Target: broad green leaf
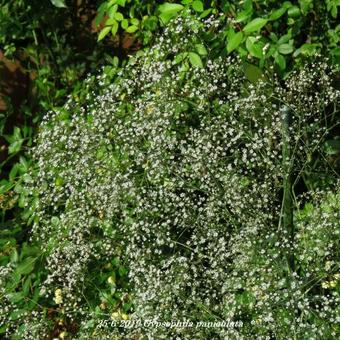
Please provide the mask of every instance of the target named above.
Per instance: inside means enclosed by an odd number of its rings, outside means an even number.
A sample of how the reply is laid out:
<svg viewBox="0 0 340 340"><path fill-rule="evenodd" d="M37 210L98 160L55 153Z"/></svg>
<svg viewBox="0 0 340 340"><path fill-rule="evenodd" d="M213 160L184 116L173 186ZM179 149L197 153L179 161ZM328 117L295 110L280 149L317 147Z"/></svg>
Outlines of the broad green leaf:
<svg viewBox="0 0 340 340"><path fill-rule="evenodd" d="M247 19L251 17L252 13L252 11L246 10L248 11L243 11L239 13L235 19L235 22L239 23L242 22L246 21Z"/></svg>
<svg viewBox="0 0 340 340"><path fill-rule="evenodd" d="M111 7L108 11L108 15L110 18L114 17L114 16L118 9L118 5L115 5Z"/></svg>
<svg viewBox="0 0 340 340"><path fill-rule="evenodd" d="M184 53L181 53L177 55L176 56L174 59L174 64L178 64L182 62L188 55L188 53L186 52L182 52Z"/></svg>
<svg viewBox="0 0 340 340"><path fill-rule="evenodd" d="M288 16L294 18L299 17L300 15L300 11L299 7L295 6L293 6L289 8L288 11Z"/></svg>
<svg viewBox="0 0 340 340"><path fill-rule="evenodd" d="M159 15L159 19L160 18L162 23L165 24L166 24L175 16L177 12L164 12L166 13L162 13Z"/></svg>
<svg viewBox="0 0 340 340"><path fill-rule="evenodd" d="M125 30L128 28L129 24L128 20L127 19L123 19L125 20L122 20L121 25L121 27Z"/></svg>
<svg viewBox="0 0 340 340"><path fill-rule="evenodd" d="M175 13L183 9L184 7L184 6L180 4L168 3L164 3L158 7L158 9L160 12L161 13L167 13L172 12L170 13Z"/></svg>
<svg viewBox="0 0 340 340"><path fill-rule="evenodd" d="M113 18L109 18L105 23L106 26L111 26L117 21Z"/></svg>
<svg viewBox="0 0 340 340"><path fill-rule="evenodd" d="M280 37L280 38L277 43L280 45L288 42L291 38L291 33L287 33L289 34L286 34Z"/></svg>
<svg viewBox="0 0 340 340"><path fill-rule="evenodd" d="M192 8L197 12L203 12L204 10L204 6L202 2L198 0L194 1L192 4Z"/></svg>
<svg viewBox="0 0 340 340"><path fill-rule="evenodd" d="M211 8L210 8L206 10L201 13L199 17L202 18L204 18L210 14L212 10Z"/></svg>
<svg viewBox="0 0 340 340"><path fill-rule="evenodd" d="M21 146L22 146L24 140L22 139L14 141L12 144L10 144L8 148L8 152L9 154L13 154L19 152L21 150Z"/></svg>
<svg viewBox="0 0 340 340"><path fill-rule="evenodd" d="M24 292L20 291L22 292L16 292L8 294L7 295L8 299L13 303L15 304L17 303L25 298L25 296Z"/></svg>
<svg viewBox="0 0 340 340"><path fill-rule="evenodd" d="M111 26L107 27L104 27L101 31L98 36L98 40L96 41L101 41L111 30Z"/></svg>
<svg viewBox="0 0 340 340"><path fill-rule="evenodd" d="M151 17L147 17L143 22L144 27L148 30L151 31L153 31L157 29L158 19L158 18L154 16L149 16Z"/></svg>
<svg viewBox="0 0 340 340"><path fill-rule="evenodd" d="M137 18L133 18L130 20L132 25L137 26L138 26L140 22Z"/></svg>
<svg viewBox="0 0 340 340"><path fill-rule="evenodd" d="M275 57L275 61L276 63L282 71L286 69L286 64L285 57L282 55L281 54L277 54Z"/></svg>
<svg viewBox="0 0 340 340"><path fill-rule="evenodd" d="M17 274L24 275L29 274L33 269L35 265L35 260L36 262L37 258L32 257L28 257L20 263L17 267L15 271Z"/></svg>
<svg viewBox="0 0 340 340"><path fill-rule="evenodd" d="M160 18L164 24L168 23L176 14L184 8L184 6L180 4L164 3L158 7L159 12L161 13L159 17L161 17Z"/></svg>
<svg viewBox="0 0 340 340"><path fill-rule="evenodd" d="M196 51L197 51L199 55L203 55L204 56L208 54L207 50L203 44L196 44L195 47L196 47Z"/></svg>
<svg viewBox="0 0 340 340"><path fill-rule="evenodd" d="M331 50L331 54L335 56L340 56L340 47L336 47L338 48L335 48Z"/></svg>
<svg viewBox="0 0 340 340"><path fill-rule="evenodd" d="M14 249L14 251L12 253L10 259L11 257L11 262L14 263L16 263L18 260L18 253L16 249Z"/></svg>
<svg viewBox="0 0 340 340"><path fill-rule="evenodd" d="M133 33L137 31L138 29L138 27L134 25L130 26L126 29L127 34L128 33Z"/></svg>
<svg viewBox="0 0 340 340"><path fill-rule="evenodd" d="M124 18L123 14L119 12L116 12L114 15L114 19L118 21L122 21Z"/></svg>
<svg viewBox="0 0 340 340"><path fill-rule="evenodd" d="M227 44L227 52L230 53L238 47L242 41L243 37L243 33L241 32L237 32L230 38Z"/></svg>
<svg viewBox="0 0 340 340"><path fill-rule="evenodd" d="M273 11L269 18L269 20L274 21L278 19L283 15L284 15L287 10L287 8L283 7L282 7L278 9L274 11Z"/></svg>
<svg viewBox="0 0 340 340"><path fill-rule="evenodd" d="M263 26L265 26L268 20L263 18L257 18L253 20L244 27L243 30L246 33L248 33L260 30Z"/></svg>
<svg viewBox="0 0 340 340"><path fill-rule="evenodd" d="M254 65L247 63L245 63L244 68L245 75L247 79L253 83L255 83L258 81L262 78L263 78L263 74L262 70L258 67Z"/></svg>
<svg viewBox="0 0 340 340"><path fill-rule="evenodd" d="M199 55L198 54L193 52L189 52L189 60L190 62L194 67L203 68L203 64L201 59Z"/></svg>
<svg viewBox="0 0 340 340"><path fill-rule="evenodd" d="M119 26L118 22L116 21L114 21L112 25L111 32L112 36L115 36L117 33Z"/></svg>
<svg viewBox="0 0 340 340"><path fill-rule="evenodd" d="M254 37L248 37L246 41L246 47L250 54L255 57L259 59L262 59L263 57L263 44L258 43Z"/></svg>
<svg viewBox="0 0 340 340"><path fill-rule="evenodd" d="M278 49L279 53L287 55L287 54L291 54L294 50L294 47L290 44L281 44L283 45L279 45Z"/></svg>
<svg viewBox="0 0 340 340"><path fill-rule="evenodd" d="M67 6L65 4L64 0L50 0L52 4L56 7L61 8L66 8Z"/></svg>

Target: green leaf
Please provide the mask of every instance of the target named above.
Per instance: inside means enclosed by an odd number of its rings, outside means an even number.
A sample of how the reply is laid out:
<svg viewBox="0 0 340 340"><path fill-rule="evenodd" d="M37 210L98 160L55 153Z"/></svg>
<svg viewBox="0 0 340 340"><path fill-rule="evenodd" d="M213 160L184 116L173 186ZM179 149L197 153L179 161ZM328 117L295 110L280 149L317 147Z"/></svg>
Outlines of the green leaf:
<svg viewBox="0 0 340 340"><path fill-rule="evenodd" d="M328 140L325 142L325 146L326 152L328 155L334 155L340 153L340 140L339 140L333 139L335 140Z"/></svg>
<svg viewBox="0 0 340 340"><path fill-rule="evenodd" d="M15 272L17 273L15 274L25 275L30 273L33 269L35 265L35 260L36 262L37 258L32 257L28 257L20 263L17 267Z"/></svg>
<svg viewBox="0 0 340 340"><path fill-rule="evenodd" d="M16 292L8 294L7 295L8 299L13 303L15 304L17 303L25 298L25 296L24 292L20 291L22 292Z"/></svg>
<svg viewBox="0 0 340 340"><path fill-rule="evenodd" d="M210 8L206 10L201 13L199 17L202 18L204 18L210 14L212 10L211 8Z"/></svg>
<svg viewBox="0 0 340 340"><path fill-rule="evenodd" d="M228 54L230 53L238 47L242 41L243 37L243 33L242 32L238 32L232 36L229 40L227 44L227 50Z"/></svg>
<svg viewBox="0 0 340 340"><path fill-rule="evenodd" d="M123 19L125 20L122 20L121 25L121 27L125 30L128 28L129 24L128 20L127 19Z"/></svg>
<svg viewBox="0 0 340 340"><path fill-rule="evenodd" d="M12 253L10 259L11 257L11 262L14 263L16 263L18 260L18 253L16 249L14 249L14 251Z"/></svg>
<svg viewBox="0 0 340 340"><path fill-rule="evenodd" d="M248 33L260 30L261 28L267 24L268 20L263 18L257 18L253 20L244 27L243 30L246 33Z"/></svg>
<svg viewBox="0 0 340 340"><path fill-rule="evenodd" d="M235 19L235 22L239 23L242 22L246 21L247 19L251 17L252 14L252 10L244 10L239 13Z"/></svg>
<svg viewBox="0 0 340 340"><path fill-rule="evenodd" d="M11 144L10 145L8 148L8 152L9 154L13 154L19 152L21 150L21 146L22 146L24 140L22 139L15 141Z"/></svg>
<svg viewBox="0 0 340 340"><path fill-rule="evenodd" d="M291 33L287 33L289 34L286 34L280 37L280 38L277 43L280 45L288 42L291 38Z"/></svg>
<svg viewBox="0 0 340 340"><path fill-rule="evenodd" d="M300 11L299 7L295 6L293 6L289 8L288 11L288 16L294 18L299 17L300 15Z"/></svg>
<svg viewBox="0 0 340 340"><path fill-rule="evenodd" d="M245 75L247 79L253 83L255 83L264 78L262 70L258 67L254 65L247 63L245 63L244 68Z"/></svg>
<svg viewBox="0 0 340 340"><path fill-rule="evenodd" d="M160 12L161 13L167 13L172 12L170 13L175 13L183 9L184 7L183 5L179 4L168 3L164 3L158 7L158 9Z"/></svg>
<svg viewBox="0 0 340 340"><path fill-rule="evenodd" d="M287 54L291 54L294 50L294 47L290 44L283 44L278 47L278 49L279 53L287 55Z"/></svg>
<svg viewBox="0 0 340 340"><path fill-rule="evenodd" d="M340 56L340 47L336 47L338 48L335 48L331 50L331 54L335 56Z"/></svg>
<svg viewBox="0 0 340 340"><path fill-rule="evenodd" d="M294 56L294 57L299 55L300 54L306 55L308 56L312 56L316 54L318 50L321 46L318 44L303 44L300 48L295 51Z"/></svg>
<svg viewBox="0 0 340 340"><path fill-rule="evenodd" d="M116 21L114 21L112 25L111 32L112 36L115 36L117 33L119 26L118 22Z"/></svg>
<svg viewBox="0 0 340 340"><path fill-rule="evenodd" d="M138 26L140 22L139 19L135 18L131 18L131 20L130 20L132 25L137 26Z"/></svg>
<svg viewBox="0 0 340 340"><path fill-rule="evenodd" d="M143 22L144 27L148 30L151 31L153 31L157 29L158 22L158 18L154 16L152 16L145 18L145 20Z"/></svg>
<svg viewBox="0 0 340 340"><path fill-rule="evenodd" d="M203 44L196 44L195 46L196 48L196 52L197 50L198 54L204 56L208 54L207 50Z"/></svg>
<svg viewBox="0 0 340 340"><path fill-rule="evenodd" d="M65 5L64 0L50 0L52 4L56 7L61 8L66 8L67 6Z"/></svg>
<svg viewBox="0 0 340 340"><path fill-rule="evenodd" d="M201 59L199 55L198 54L193 52L189 52L189 60L192 65L192 66L200 68L203 68L203 64Z"/></svg>
<svg viewBox="0 0 340 340"><path fill-rule="evenodd" d="M116 12L113 17L114 17L114 19L118 21L122 21L124 18L123 14L119 12Z"/></svg>
<svg viewBox="0 0 340 340"><path fill-rule="evenodd" d="M0 194L3 194L7 192L12 188L13 184L10 182L4 179L0 181Z"/></svg>
<svg viewBox="0 0 340 340"><path fill-rule="evenodd" d="M164 3L158 7L159 12L161 13L159 16L163 23L165 24L169 22L177 13L177 12L181 11L184 7L183 5L177 4L168 3Z"/></svg>
<svg viewBox="0 0 340 340"><path fill-rule="evenodd" d="M278 9L274 11L273 11L269 18L269 20L274 21L278 19L283 15L284 15L287 10L287 8L283 7L282 7Z"/></svg>
<svg viewBox="0 0 340 340"><path fill-rule="evenodd" d="M138 29L138 27L133 25L131 26L129 26L126 30L127 33L133 33L137 31Z"/></svg>
<svg viewBox="0 0 340 340"><path fill-rule="evenodd" d="M110 7L108 11L108 15L110 18L114 17L114 16L118 9L118 5L113 5L115 6Z"/></svg>
<svg viewBox="0 0 340 340"><path fill-rule="evenodd" d="M286 64L285 57L280 54L277 54L275 57L275 61L276 63L282 71L285 70L286 66Z"/></svg>
<svg viewBox="0 0 340 340"><path fill-rule="evenodd" d="M101 41L111 30L113 28L110 26L106 27L104 27L99 34L98 39L97 41Z"/></svg>
<svg viewBox="0 0 340 340"><path fill-rule="evenodd" d="M246 47L250 54L255 57L259 59L262 59L263 57L263 48L262 44L259 44L254 37L248 37L246 41Z"/></svg>
<svg viewBox="0 0 340 340"><path fill-rule="evenodd" d="M203 12L204 10L204 6L202 2L198 0L194 1L192 4L192 8L197 12Z"/></svg>

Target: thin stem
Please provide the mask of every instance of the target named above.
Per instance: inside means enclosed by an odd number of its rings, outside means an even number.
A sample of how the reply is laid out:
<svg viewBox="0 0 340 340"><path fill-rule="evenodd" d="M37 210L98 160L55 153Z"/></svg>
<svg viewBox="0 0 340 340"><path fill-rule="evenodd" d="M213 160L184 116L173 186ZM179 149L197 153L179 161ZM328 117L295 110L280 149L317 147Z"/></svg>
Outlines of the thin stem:
<svg viewBox="0 0 340 340"><path fill-rule="evenodd" d="M283 163L283 193L282 216L282 220L284 231L288 233L289 243L292 248L291 250L287 252L287 258L288 264L291 270L294 271L295 265L294 260L293 245L294 237L293 208L292 181L292 173L293 163L291 155L290 137L290 133L289 129L290 125L291 115L290 109L286 106L284 106L281 112L282 126L282 133L283 145L282 149Z"/></svg>

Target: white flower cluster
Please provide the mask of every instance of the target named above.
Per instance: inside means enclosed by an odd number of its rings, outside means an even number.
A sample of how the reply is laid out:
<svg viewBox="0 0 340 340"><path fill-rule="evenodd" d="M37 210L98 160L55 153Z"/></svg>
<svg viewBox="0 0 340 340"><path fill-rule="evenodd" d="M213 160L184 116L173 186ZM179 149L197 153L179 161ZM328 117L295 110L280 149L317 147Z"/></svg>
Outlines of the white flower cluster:
<svg viewBox="0 0 340 340"><path fill-rule="evenodd" d="M329 108L339 101L339 92L332 87L330 72L324 64L313 65L310 69L292 75L284 84L265 78L252 85L244 76L241 61L223 57L209 58L210 47L203 68L190 66L186 54L195 48L210 29L218 35L218 21L198 22L190 18L179 17L164 33L152 49L134 57L109 86L105 75L98 77L99 88L90 94L85 106L69 101L61 111L51 112L43 123L34 153L39 167L32 192L39 196L32 237L41 242L46 255L49 274L44 284L44 292L53 299L56 289L64 294L58 300L71 319L80 314L84 324L90 317L83 286L88 277L96 275L95 261L108 261L118 254L128 266L134 306L133 319L209 321L242 321L243 328L146 328L123 330L131 336L147 335L158 338L249 338L268 339L272 337L304 338L315 339L332 337L334 331L329 320L335 318L334 305L339 302L336 294L321 296L317 267L312 264L320 254L333 261L326 242L319 248L311 236L320 229L332 231L337 220L329 213L300 228L296 243L292 245L281 224L282 185L286 161L290 163L293 175L299 180L317 153L322 151L322 144L331 118ZM289 112L291 157L283 161L282 112L285 108ZM291 273L284 255L288 250L300 253L298 260L308 264ZM112 328L102 331L109 337L120 332ZM317 250L308 249L313 241Z"/></svg>

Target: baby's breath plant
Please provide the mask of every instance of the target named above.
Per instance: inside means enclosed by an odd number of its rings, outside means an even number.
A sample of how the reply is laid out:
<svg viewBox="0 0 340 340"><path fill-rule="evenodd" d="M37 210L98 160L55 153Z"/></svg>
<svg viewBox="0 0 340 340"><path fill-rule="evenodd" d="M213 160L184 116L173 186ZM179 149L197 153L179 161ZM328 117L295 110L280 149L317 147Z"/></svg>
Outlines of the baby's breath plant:
<svg viewBox="0 0 340 340"><path fill-rule="evenodd" d="M340 302L335 282L339 279L336 264L336 234L339 197L336 181L327 184L327 191L316 181L304 183L307 172L335 173L327 164L323 144L333 125L340 92L332 85L333 71L324 63L314 63L301 72L292 73L284 83L266 74L255 84L248 81L239 60L223 57L223 47L211 40L211 33L219 34L218 22L210 19L199 21L188 16L179 16L161 35L152 49L140 53L111 79L105 73L97 78L84 104L69 101L62 110L51 112L45 117L33 152L37 166L31 191L36 200L32 238L40 242L48 274L39 291L66 323L76 322L79 337L111 338L115 335L160 338L194 338L267 339L271 338L314 339L336 337L336 304ZM288 175L291 179L290 200L295 209L294 234L290 235L284 222L283 184ZM238 322L237 327L183 327L155 326L143 322L150 319L162 322L180 321L203 322ZM133 327L123 329L108 323L103 328L103 321L119 321L127 318L135 322ZM35 328L38 313L19 319L28 327ZM310 196L325 197L308 201L301 193L309 189ZM112 275L113 267L120 264L118 274ZM48 327L42 323L40 332L49 332ZM16 326L10 323L8 333L16 331ZM129 269L127 286L125 268ZM290 153L281 154L289 146Z"/></svg>

